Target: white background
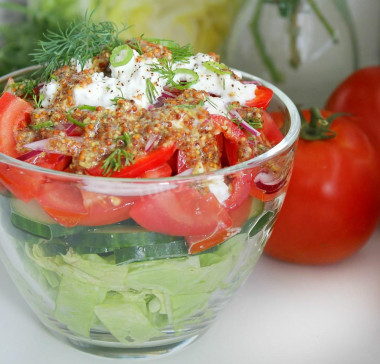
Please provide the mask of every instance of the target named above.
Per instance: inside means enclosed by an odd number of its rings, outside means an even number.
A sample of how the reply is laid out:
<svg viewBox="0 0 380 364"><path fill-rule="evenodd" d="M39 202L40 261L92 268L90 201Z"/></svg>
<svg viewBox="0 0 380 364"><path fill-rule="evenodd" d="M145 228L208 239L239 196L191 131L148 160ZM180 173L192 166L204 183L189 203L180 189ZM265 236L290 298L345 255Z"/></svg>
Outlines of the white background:
<svg viewBox="0 0 380 364"><path fill-rule="evenodd" d="M180 352L164 358L152 360L161 364L279 364L378 364L380 360L380 226L365 247L352 257L338 264L314 267L288 264L263 256L246 283L210 329L198 340ZM77 350L64 341L60 341L39 323L16 290L4 268L0 262L0 364L105 364L128 361L96 357Z"/></svg>

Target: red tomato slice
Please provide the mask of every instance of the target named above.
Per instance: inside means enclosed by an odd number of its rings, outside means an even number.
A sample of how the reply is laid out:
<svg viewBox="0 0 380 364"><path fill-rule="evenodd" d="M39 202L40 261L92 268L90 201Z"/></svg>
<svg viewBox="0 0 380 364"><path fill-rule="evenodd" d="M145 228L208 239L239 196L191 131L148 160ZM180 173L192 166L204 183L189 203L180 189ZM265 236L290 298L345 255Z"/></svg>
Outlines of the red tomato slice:
<svg viewBox="0 0 380 364"><path fill-rule="evenodd" d="M253 199L251 196L248 196L241 205L237 208L229 212L230 216L232 220L232 227L236 227L240 228L245 224L249 217L250 216Z"/></svg>
<svg viewBox="0 0 380 364"><path fill-rule="evenodd" d="M40 186L47 179L42 173L38 172L34 172L3 164L0 164L0 177L1 181L6 188L17 198L25 202L29 201L34 197L38 190Z"/></svg>
<svg viewBox="0 0 380 364"><path fill-rule="evenodd" d="M273 90L264 86L258 85L256 87L255 94L255 98L252 99L247 101L246 104L247 106L261 108L267 108L272 98L273 94Z"/></svg>
<svg viewBox="0 0 380 364"><path fill-rule="evenodd" d="M193 236L187 236L186 241L189 247L189 254L194 254L199 253L219 244L223 242L229 238L233 235L236 229L225 229L221 230L218 230L209 236L205 235Z"/></svg>
<svg viewBox="0 0 380 364"><path fill-rule="evenodd" d="M252 181L252 174L240 173L234 177L231 183L231 193L227 200L224 201L223 204L228 211L234 210L242 205L249 195L251 189Z"/></svg>
<svg viewBox="0 0 380 364"><path fill-rule="evenodd" d="M140 225L149 230L166 234L185 236L198 235L210 235L217 231L225 230L232 225L232 221L225 208L219 202L213 194L209 193L204 195L194 189L188 187L184 187L155 194L142 197L136 201L130 212L130 216Z"/></svg>
<svg viewBox="0 0 380 364"><path fill-rule="evenodd" d="M26 170L11 166L1 165L0 168L0 178L9 191L16 197L26 202L27 202L34 198L39 188L45 181L46 177L43 173ZM49 169L58 170L64 170L71 161L71 157L53 153L46 153L42 152L24 161L25 162Z"/></svg>
<svg viewBox="0 0 380 364"><path fill-rule="evenodd" d="M0 98L0 152L12 157L17 157L21 154L16 149L15 133L19 128L23 127L27 124L29 116L33 108L28 102L6 91Z"/></svg>
<svg viewBox="0 0 380 364"><path fill-rule="evenodd" d="M273 146L277 144L281 141L282 141L284 137L277 124L273 118L271 114L266 111L263 111L263 126L261 130L262 132L270 143Z"/></svg>
<svg viewBox="0 0 380 364"><path fill-rule="evenodd" d="M176 149L175 143L167 147L160 147L152 151L141 157L136 159L134 163L128 166L123 167L120 171L114 172L109 176L117 178L132 178L141 177L141 175L147 171L154 169L169 161L173 155ZM98 176L103 176L103 172L100 165L86 171L91 175Z"/></svg>
<svg viewBox="0 0 380 364"><path fill-rule="evenodd" d="M83 201L83 204L87 214L84 218L80 220L80 224L86 226L96 226L112 224L128 219L130 210L131 209L136 198L134 197L110 196L80 189Z"/></svg>
<svg viewBox="0 0 380 364"><path fill-rule="evenodd" d="M73 227L77 225L85 218L88 213L83 203L82 194L78 187L71 185L68 183L52 181L41 185L35 198L47 213L58 223L67 227Z"/></svg>
<svg viewBox="0 0 380 364"><path fill-rule="evenodd" d="M36 165L45 168L62 171L70 164L72 158L69 156L64 155L55 153L49 153L41 152L35 156L26 160L24 160L28 163Z"/></svg>
<svg viewBox="0 0 380 364"><path fill-rule="evenodd" d="M168 177L172 175L172 169L168 163L167 162L155 168L144 172L141 176L143 178L159 178Z"/></svg>
<svg viewBox="0 0 380 364"><path fill-rule="evenodd" d="M221 115L211 114L206 122L210 122L214 124L220 131L221 134L222 132L226 139L238 142L243 138L247 136L247 133L243 130L236 124L232 121L226 117Z"/></svg>

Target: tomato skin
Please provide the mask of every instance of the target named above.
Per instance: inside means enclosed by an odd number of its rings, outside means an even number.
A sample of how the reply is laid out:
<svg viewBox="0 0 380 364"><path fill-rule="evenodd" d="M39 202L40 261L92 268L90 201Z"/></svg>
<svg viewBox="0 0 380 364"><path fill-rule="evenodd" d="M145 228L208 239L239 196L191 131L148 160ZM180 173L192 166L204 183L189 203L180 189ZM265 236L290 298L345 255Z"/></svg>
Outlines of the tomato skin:
<svg viewBox="0 0 380 364"><path fill-rule="evenodd" d="M186 187L183 187L145 196L137 200L130 211L130 216L140 225L148 230L173 235L187 236L198 235L205 235L209 236L217 231L225 230L232 225L232 220L226 211L213 194L209 193L204 195L192 188Z"/></svg>
<svg viewBox="0 0 380 364"><path fill-rule="evenodd" d="M154 150L139 158L137 158L133 164L124 167L119 171L114 172L109 176L116 178L134 178L139 177L147 171L154 169L162 165L163 163L168 162L173 155L176 150L176 146L174 142L172 145L166 147L162 146ZM100 165L99 165L86 171L87 173L94 176L104 176Z"/></svg>
<svg viewBox="0 0 380 364"><path fill-rule="evenodd" d="M264 251L270 256L285 261L302 264L326 264L340 261L352 255L364 245L375 229L379 221L380 213L378 194L379 173L374 150L366 135L347 117L339 117L332 124L331 129L337 133L336 137L328 140L308 141L299 139L293 171L284 203ZM332 113L323 111L322 115L326 117ZM309 112L304 112L305 117L309 118Z"/></svg>
<svg viewBox="0 0 380 364"><path fill-rule="evenodd" d="M166 162L161 165L153 169L145 171L141 176L143 178L161 178L168 177L172 175L172 169L168 162Z"/></svg>
<svg viewBox="0 0 380 364"><path fill-rule="evenodd" d="M275 145L282 141L284 137L279 128L276 121L274 119L271 114L264 110L263 113L263 126L260 132L262 132L270 143L271 145Z"/></svg>
<svg viewBox="0 0 380 364"><path fill-rule="evenodd" d="M336 112L345 112L357 117L352 119L361 129L365 131L378 153L380 162L380 65L363 68L355 72L345 79L332 93L329 97L326 103L326 109Z"/></svg>
<svg viewBox="0 0 380 364"><path fill-rule="evenodd" d="M242 172L233 177L230 188L231 192L229 197L222 203L228 211L232 211L240 207L248 197L251 189L252 179L252 173L247 173Z"/></svg>
<svg viewBox="0 0 380 364"><path fill-rule="evenodd" d="M47 213L56 221L60 224L67 227L73 227L79 224L81 220L85 218L87 212L85 208L80 190L76 186L63 182L53 181L41 185L35 197L38 202Z"/></svg>
<svg viewBox="0 0 380 364"><path fill-rule="evenodd" d="M256 87L255 94L255 98L251 100L248 100L246 103L247 106L261 108L266 109L266 108L269 104L272 98L273 94L273 90L270 89L264 86L258 85Z"/></svg>
<svg viewBox="0 0 380 364"><path fill-rule="evenodd" d="M98 226L112 224L128 219L130 210L131 209L136 198L132 197L114 196L106 195L80 189L80 194L81 192L84 207L86 211L86 215L80 221L80 225L87 226Z"/></svg>
<svg viewBox="0 0 380 364"><path fill-rule="evenodd" d="M28 119L33 107L26 101L6 91L0 98L0 152L12 157L17 157L21 154L16 149L15 131L28 123Z"/></svg>

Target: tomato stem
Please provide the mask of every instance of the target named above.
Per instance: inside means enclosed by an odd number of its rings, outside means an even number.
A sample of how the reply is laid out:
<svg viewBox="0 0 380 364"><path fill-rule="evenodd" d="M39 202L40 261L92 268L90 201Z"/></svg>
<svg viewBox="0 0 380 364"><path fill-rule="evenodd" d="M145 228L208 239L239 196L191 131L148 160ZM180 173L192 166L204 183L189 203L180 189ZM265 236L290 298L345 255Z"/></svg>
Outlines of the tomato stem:
<svg viewBox="0 0 380 364"><path fill-rule="evenodd" d="M334 114L327 118L323 117L320 111L317 107L310 107L310 121L309 123L300 111L301 121L301 128L300 137L305 140L324 140L333 138L338 134L330 129L331 124L334 119L342 115L341 113Z"/></svg>

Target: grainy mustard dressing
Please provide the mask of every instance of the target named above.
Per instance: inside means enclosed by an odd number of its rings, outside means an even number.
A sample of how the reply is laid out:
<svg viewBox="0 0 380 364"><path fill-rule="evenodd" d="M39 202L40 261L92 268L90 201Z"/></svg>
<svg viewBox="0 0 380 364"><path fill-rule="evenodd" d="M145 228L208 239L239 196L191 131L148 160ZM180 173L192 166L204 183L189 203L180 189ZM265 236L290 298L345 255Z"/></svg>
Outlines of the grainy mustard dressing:
<svg viewBox="0 0 380 364"><path fill-rule="evenodd" d="M92 59L90 65L81 70L74 62L71 66L63 66L54 73L50 86L45 84L40 91L49 96L49 102L42 103L42 107L37 108L32 112L29 127L16 131L17 150L25 154L29 149L28 145L39 140L46 140L43 151L69 155L72 159L67 171L84 175L87 170L102 164L109 155L117 148L124 148L135 160L159 148L175 145L177 152L185 156L187 169L193 168L193 174L216 170L224 167L220 134L229 139L233 133L230 122L232 118L226 118L226 122L222 125L209 122L210 115L215 114L228 116L227 109L221 111L212 101L217 101L218 95L191 87L181 90L177 90L167 87L161 88L166 94L166 98L158 91L152 103L144 108L139 101L146 95L139 94L133 99L123 98L123 92L115 93L111 106L80 107L75 96L76 89L92 93L91 85L95 82L95 75L103 84L112 85L105 88L105 92L110 92L126 85L118 82L113 90L110 73L115 71L110 63L110 53L104 51ZM172 60L171 52L165 46L140 39L141 55L134 50L133 60L136 68L140 73L141 68L163 59ZM243 162L271 147L262 135L255 136L245 132L246 136L238 139L237 162ZM262 109L246 106L234 100L234 91L230 91L227 96L231 98L229 103L245 120L249 119L262 120ZM198 59L211 59L218 63L219 59L214 53L196 58L191 61L197 71L202 65ZM159 89L165 80L150 71L153 86ZM231 71L227 78L233 82L231 90L238 84L244 86L239 77ZM200 82L215 82L211 79L214 75L200 73ZM129 135L129 143L122 141L125 134ZM69 116L83 126L73 125ZM133 48L133 41L126 42ZM185 62L180 67L187 67ZM117 72L124 72L122 67Z"/></svg>

